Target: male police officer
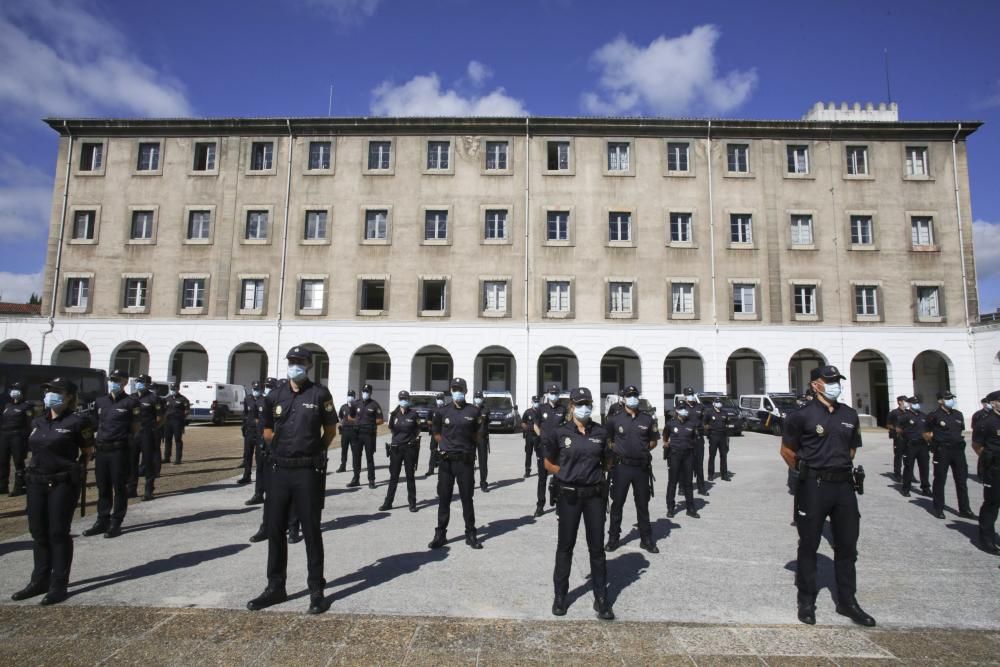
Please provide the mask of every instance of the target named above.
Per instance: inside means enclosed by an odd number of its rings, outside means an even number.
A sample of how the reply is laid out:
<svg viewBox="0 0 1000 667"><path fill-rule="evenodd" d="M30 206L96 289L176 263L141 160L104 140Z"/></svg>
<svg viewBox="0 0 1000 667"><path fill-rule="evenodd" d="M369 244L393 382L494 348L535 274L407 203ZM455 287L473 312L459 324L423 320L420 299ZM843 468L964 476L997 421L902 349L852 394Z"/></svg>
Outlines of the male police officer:
<svg viewBox="0 0 1000 667"><path fill-rule="evenodd" d="M259 405L263 400L259 381L253 381L251 385L251 392L245 396L243 404L242 422L243 448L243 456L242 460L244 471L243 475L236 483L241 485L250 483L254 456L257 449ZM258 458L258 477L259 475L260 462Z"/></svg>
<svg viewBox="0 0 1000 667"><path fill-rule="evenodd" d="M610 523L606 551L613 552L619 547L624 505L630 488L632 488L640 536L640 547L651 553L660 553L653 540L648 507L651 491L652 462L650 450L656 447L660 436L655 422L649 414L639 411L639 389L631 384L624 389L625 404L622 410L608 418L605 427L611 439L611 453L614 466L611 471L611 494Z"/></svg>
<svg viewBox="0 0 1000 667"><path fill-rule="evenodd" d="M955 396L949 391L937 393L939 407L926 418L924 436L933 453L934 474L933 481L933 515L939 519L944 519L944 491L949 469L952 473L956 488L960 516L967 518L975 518L970 507L967 485L968 469L964 450L966 445L962 434L965 427L964 416L955 407Z"/></svg>
<svg viewBox="0 0 1000 667"><path fill-rule="evenodd" d="M307 374L311 361L311 352L306 348L296 345L287 353L289 382L278 386L265 398L264 425L264 439L270 447L272 468L269 488L267 586L262 594L248 603L248 609L255 611L283 602L287 599L285 584L287 569L287 549L286 535L289 508L294 507L301 522L306 546L310 614L322 613L329 607L324 596L325 581L323 573L324 552L320 522L325 493L327 450L336 434L337 414L331 394L326 387L310 381Z"/></svg>
<svg viewBox="0 0 1000 667"><path fill-rule="evenodd" d="M466 402L467 384L463 378L454 378L451 382L452 402L438 410L434 418L433 433L439 444L440 468L438 472L437 494L439 498L437 526L434 537L427 547L434 549L442 547L446 542L447 529L450 518L450 507L456 481L458 486L464 516L466 543L474 549L481 549L483 545L478 541L473 499L475 481L474 466L477 442L481 436L480 409Z"/></svg>
<svg viewBox="0 0 1000 667"><path fill-rule="evenodd" d="M477 390L474 395L474 404L480 411L480 427L481 431L477 444L477 456L479 467L480 487L483 492L489 492L489 488L487 479L488 475L488 459L490 450L489 429L489 422L490 418L489 409L484 403L484 396L482 390Z"/></svg>
<svg viewBox="0 0 1000 667"><path fill-rule="evenodd" d="M1000 548L997 544L995 525L1000 509L1000 391L995 391L985 396L991 408L990 413L980 419L977 423L972 435L973 447L982 463L982 475L984 498L979 515L979 547L988 553L1000 556Z"/></svg>
<svg viewBox="0 0 1000 667"><path fill-rule="evenodd" d="M97 398L96 402L97 422L96 438L95 475L98 494L97 509L97 519L91 528L83 531L83 535L90 536L103 533L106 538L113 538L121 535L121 526L127 511L127 483L129 478L131 454L129 440L138 432L140 411L135 397L124 393L123 384L127 379L127 374L114 369L109 375L108 393Z"/></svg>
<svg viewBox="0 0 1000 667"><path fill-rule="evenodd" d="M797 529L799 536L796 575L796 585L798 589L798 618L802 623L815 624L817 552L825 522L828 515L832 528L837 599L836 612L861 625L874 626L876 621L860 607L856 599L856 549L859 532L859 512L854 482L853 461L856 450L862 446L858 413L852 408L838 402L844 377L835 366L822 366L811 370L810 383L816 392L816 400L786 416L783 426L781 456L789 467L797 467L799 472Z"/></svg>
<svg viewBox="0 0 1000 667"><path fill-rule="evenodd" d="M522 435L525 442L524 446L525 456L525 469L524 478L530 477L531 463L535 449L535 441L537 437L534 431L534 425L538 418L538 410L540 403L538 396L531 396L531 406L522 414L521 423Z"/></svg>
<svg viewBox="0 0 1000 667"><path fill-rule="evenodd" d="M257 473L254 483L254 492L251 498L243 504L250 506L265 503L267 483L269 476L269 467L267 446L263 439L263 417L266 396L278 386L277 378L269 377L264 380L263 388L255 398L256 415L252 420L255 425L255 438L257 469ZM266 517L264 518L255 540L251 538L251 542L266 540ZM267 512L265 506L264 513L265 517Z"/></svg>
<svg viewBox="0 0 1000 667"><path fill-rule="evenodd" d="M347 423L347 421L350 416L351 406L356 399L356 392L351 388L347 393L347 398L345 403L341 405L338 413L338 417L340 421L339 428L341 436L341 463L336 472L341 473L346 471L347 459L352 450L352 445L356 432L356 427Z"/></svg>
<svg viewBox="0 0 1000 667"><path fill-rule="evenodd" d="M616 401L609 406L606 413L606 420L607 420L623 411L626 400L625 390L621 388L618 392Z"/></svg>
<svg viewBox="0 0 1000 667"><path fill-rule="evenodd" d="M899 429L899 419L907 409L908 397L904 395L897 396L897 407L892 410L888 413L886 421L889 437L893 444L893 479L897 482L902 481L902 467L905 455L905 444L902 439L901 432Z"/></svg>
<svg viewBox="0 0 1000 667"><path fill-rule="evenodd" d="M687 405L682 404L674 412L674 416L667 422L663 432L664 446L664 457L668 462L668 480L666 498L668 519L676 515L675 506L676 487L679 481L685 496L687 515L692 518L700 518L700 514L695 510L692 486L692 469L695 446L700 437L697 423L692 419Z"/></svg>
<svg viewBox="0 0 1000 667"><path fill-rule="evenodd" d="M159 432L163 424L163 401L152 389L152 381L149 375L141 375L136 378L134 385L136 390L135 398L139 413L139 429L135 437L135 444L132 454L132 466L129 493L129 497L136 497L138 478L141 474L145 479L143 501L153 500L154 484L160 473L161 458Z"/></svg>
<svg viewBox="0 0 1000 667"><path fill-rule="evenodd" d="M729 416L723 411L721 402L718 398L713 401L711 408L704 411L703 416L703 426L708 435L709 443L709 457L708 466L709 480L715 480L715 461L717 453L719 457L720 474L723 481L731 481L731 476L728 470L729 430Z"/></svg>
<svg viewBox="0 0 1000 667"><path fill-rule="evenodd" d="M544 464L545 454L545 439L553 435L556 429L565 422L566 408L559 400L559 385L555 383L549 383L546 388L545 401L539 406L534 429L538 439L536 443L536 453L538 457L538 465L539 477L537 489L537 503L534 517L540 517L543 513L546 487L548 479L548 472Z"/></svg>
<svg viewBox="0 0 1000 667"><path fill-rule="evenodd" d="M401 468L405 470L408 503L410 512L417 512L416 501L415 470L418 458L421 420L418 413L410 407L410 393L404 390L398 393L398 407L389 414L389 429L391 433L391 442L389 446L390 468L390 478L385 499L379 510L386 511L392 508Z"/></svg>
<svg viewBox="0 0 1000 667"><path fill-rule="evenodd" d="M25 493L25 461L28 449L28 438L31 422L35 415L33 405L24 400L22 383L14 381L9 388L10 401L5 404L0 415L0 493L8 493L11 459L14 466L14 484L8 495L17 496Z"/></svg>
<svg viewBox="0 0 1000 667"><path fill-rule="evenodd" d="M368 481L369 488L375 488L375 468L374 457L376 445L375 440L377 427L384 423L382 408L372 397L373 389L371 384L365 384L362 388L361 399L354 402L351 408L351 415L347 423L356 427L352 449L353 459L353 477L347 486L352 487L361 486L359 481L362 450L366 457Z"/></svg>
<svg viewBox="0 0 1000 667"><path fill-rule="evenodd" d="M697 480L697 488L699 495L708 496L710 492L706 490L704 469L705 465L704 458L705 444L703 419L704 413L704 407L698 400L693 387L685 387L683 391L685 396L684 404L688 411L688 421L697 429L697 437L694 443L692 461L694 475Z"/></svg>
<svg viewBox="0 0 1000 667"><path fill-rule="evenodd" d="M434 418L437 413L445 404L445 398L443 392L438 392L435 397L435 407L431 408L426 419L430 443L429 446L429 462L428 469L425 476L428 477L434 474L439 464L438 442L435 437L436 433L434 429Z"/></svg>
<svg viewBox="0 0 1000 667"><path fill-rule="evenodd" d="M926 496L932 495L930 485L928 471L929 463L928 444L924 437L925 430L924 426L926 417L920 410L920 396L909 397L906 410L897 417L897 431L901 436L904 443L904 465L902 487L901 492L904 497L909 497L913 479L914 462L918 465L921 487L921 493Z"/></svg>
<svg viewBox="0 0 1000 667"><path fill-rule="evenodd" d="M176 453L172 463L178 465L182 463L183 445L183 435L185 427L185 422L190 410L190 401L182 394L178 392L175 384L171 383L168 390L168 395L164 402L165 423L164 430L164 447L163 458L165 463L170 463L172 451ZM175 443L177 448L172 449Z"/></svg>

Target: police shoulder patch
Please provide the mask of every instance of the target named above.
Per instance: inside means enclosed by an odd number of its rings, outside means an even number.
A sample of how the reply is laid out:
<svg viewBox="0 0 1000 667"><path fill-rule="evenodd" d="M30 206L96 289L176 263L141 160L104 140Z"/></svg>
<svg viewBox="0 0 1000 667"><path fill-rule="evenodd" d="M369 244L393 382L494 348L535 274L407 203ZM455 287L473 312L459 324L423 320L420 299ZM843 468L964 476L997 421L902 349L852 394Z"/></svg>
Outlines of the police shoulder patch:
<svg viewBox="0 0 1000 667"><path fill-rule="evenodd" d="M279 416L282 412L282 407L280 404L275 406L274 410L274 414Z"/></svg>
<svg viewBox="0 0 1000 667"><path fill-rule="evenodd" d="M326 401L324 404L324 410L327 412L333 412L334 407L332 401Z"/></svg>
<svg viewBox="0 0 1000 667"><path fill-rule="evenodd" d="M825 431L824 427L821 425L817 425L816 427L816 431L817 435L822 435L826 432Z"/></svg>
<svg viewBox="0 0 1000 667"><path fill-rule="evenodd" d="M570 447L572 443L572 439L568 436L564 438L564 447Z"/></svg>

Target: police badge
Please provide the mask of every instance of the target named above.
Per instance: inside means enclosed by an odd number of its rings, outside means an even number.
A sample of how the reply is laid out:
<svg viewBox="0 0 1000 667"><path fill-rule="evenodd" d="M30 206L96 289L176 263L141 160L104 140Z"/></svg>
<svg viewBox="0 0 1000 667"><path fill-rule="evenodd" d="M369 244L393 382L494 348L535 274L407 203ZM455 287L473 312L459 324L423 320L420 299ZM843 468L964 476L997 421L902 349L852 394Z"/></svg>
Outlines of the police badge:
<svg viewBox="0 0 1000 667"><path fill-rule="evenodd" d="M816 427L816 431L817 435L823 435L825 431L825 430L822 425L817 425Z"/></svg>
<svg viewBox="0 0 1000 667"><path fill-rule="evenodd" d="M274 411L274 412L276 416L280 416L282 412L282 406L280 405L276 405Z"/></svg>
<svg viewBox="0 0 1000 667"><path fill-rule="evenodd" d="M444 420L444 422L446 425L450 425L450 418L446 417Z"/></svg>
<svg viewBox="0 0 1000 667"><path fill-rule="evenodd" d="M940 420L940 426L942 427L946 427L946 422L942 420L941 422Z"/></svg>
<svg viewBox="0 0 1000 667"><path fill-rule="evenodd" d="M624 429L623 426L619 425L618 428L618 432L620 433L624 433Z"/></svg>
<svg viewBox="0 0 1000 667"><path fill-rule="evenodd" d="M564 440L564 447L568 448L569 447L570 447L572 443L572 439L571 438L567 436Z"/></svg>
<svg viewBox="0 0 1000 667"><path fill-rule="evenodd" d="M673 430L676 433L678 433L680 428L675 426Z"/></svg>
<svg viewBox="0 0 1000 667"><path fill-rule="evenodd" d="M548 418L548 414L547 412L542 414L544 420Z"/></svg>

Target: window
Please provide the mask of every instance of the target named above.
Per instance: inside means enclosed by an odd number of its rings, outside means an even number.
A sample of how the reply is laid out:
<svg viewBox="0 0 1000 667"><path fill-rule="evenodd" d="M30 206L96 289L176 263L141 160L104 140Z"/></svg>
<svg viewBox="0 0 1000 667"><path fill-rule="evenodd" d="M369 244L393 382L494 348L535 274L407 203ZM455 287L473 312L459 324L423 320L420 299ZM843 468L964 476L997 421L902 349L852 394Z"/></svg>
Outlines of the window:
<svg viewBox="0 0 1000 667"><path fill-rule="evenodd" d="M265 171L273 169L273 142L253 142L251 146L250 163L250 170L255 171Z"/></svg>
<svg viewBox="0 0 1000 667"><path fill-rule="evenodd" d="M422 280L421 311L442 312L446 310L447 303L446 299L447 295L447 280L436 279L438 280Z"/></svg>
<svg viewBox="0 0 1000 667"><path fill-rule="evenodd" d="M386 280L367 279L362 281L361 288L361 300L360 309L366 311L381 311L385 309L385 294Z"/></svg>
<svg viewBox="0 0 1000 667"><path fill-rule="evenodd" d="M485 225L484 238L488 240L503 240L507 238L507 223L508 211L505 209L487 209L485 213Z"/></svg>
<svg viewBox="0 0 1000 667"><path fill-rule="evenodd" d="M672 212L670 215L670 239L671 243L691 243L693 240L691 213Z"/></svg>
<svg viewBox="0 0 1000 667"><path fill-rule="evenodd" d="M187 240L209 240L211 237L211 213L207 210L193 210L189 212L187 231Z"/></svg>
<svg viewBox="0 0 1000 667"><path fill-rule="evenodd" d="M855 286L855 313L859 316L878 316L877 293L877 286Z"/></svg>
<svg viewBox="0 0 1000 667"><path fill-rule="evenodd" d="M548 303L547 312L552 313L566 313L570 312L570 281L547 281L547 299Z"/></svg>
<svg viewBox="0 0 1000 667"><path fill-rule="evenodd" d="M627 314L632 313L633 307L633 283L629 282L609 282L609 312L615 314Z"/></svg>
<svg viewBox="0 0 1000 667"><path fill-rule="evenodd" d="M331 167L331 155L332 145L330 141L311 141L309 145L308 170L329 170Z"/></svg>
<svg viewBox="0 0 1000 667"><path fill-rule="evenodd" d="M260 278L255 278L251 279L242 279L241 290L242 295L241 302L241 310L259 310L263 308L264 298L264 279Z"/></svg>
<svg viewBox="0 0 1000 667"><path fill-rule="evenodd" d="M933 226L933 221L931 217L925 216L913 216L911 219L911 227L912 245L915 247L925 247L934 245Z"/></svg>
<svg viewBox="0 0 1000 667"><path fill-rule="evenodd" d="M301 279L299 305L300 310L321 310L323 307L324 293L324 281L321 279Z"/></svg>
<svg viewBox="0 0 1000 667"><path fill-rule="evenodd" d="M738 283L733 285L733 310L734 314L756 314L755 293L755 285L751 284L742 284Z"/></svg>
<svg viewBox="0 0 1000 667"><path fill-rule="evenodd" d="M929 172L927 158L927 146L906 146L905 168L907 176L927 176Z"/></svg>
<svg viewBox="0 0 1000 667"><path fill-rule="evenodd" d="M182 280L182 309L197 309L204 308L205 301L206 279L202 278L187 278Z"/></svg>
<svg viewBox="0 0 1000 667"><path fill-rule="evenodd" d="M627 172L630 168L630 144L627 142L608 142L607 147L607 171Z"/></svg>
<svg viewBox="0 0 1000 667"><path fill-rule="evenodd" d="M425 214L425 240L447 240L447 235L448 214L447 210L427 210Z"/></svg>
<svg viewBox="0 0 1000 667"><path fill-rule="evenodd" d="M749 173L749 144L727 144L727 169L729 173Z"/></svg>
<svg viewBox="0 0 1000 667"><path fill-rule="evenodd" d="M846 146L847 175L869 175L868 154L868 150L867 146L853 145Z"/></svg>
<svg viewBox="0 0 1000 667"><path fill-rule="evenodd" d="M508 141L488 141L486 144L486 170L504 170L508 169Z"/></svg>
<svg viewBox="0 0 1000 667"><path fill-rule="evenodd" d="M103 143L83 143L81 147L81 156L79 168L80 171L101 171L103 164Z"/></svg>
<svg viewBox="0 0 1000 667"><path fill-rule="evenodd" d="M268 211L258 210L252 210L247 212L245 235L245 240L266 240L268 237Z"/></svg>
<svg viewBox="0 0 1000 667"><path fill-rule="evenodd" d="M126 280L125 291L125 297L124 308L145 308L147 304L148 294L148 279L144 278L131 278Z"/></svg>
<svg viewBox="0 0 1000 667"><path fill-rule="evenodd" d="M787 148L787 172L790 174L809 174L809 159L808 146L802 145L789 145Z"/></svg>
<svg viewBox="0 0 1000 667"><path fill-rule="evenodd" d="M193 171L214 171L216 167L216 142L196 142L194 148Z"/></svg>
<svg viewBox="0 0 1000 667"><path fill-rule="evenodd" d="M668 142L667 147L667 164L668 171L675 172L689 172L689 144L686 142Z"/></svg>
<svg viewBox="0 0 1000 667"><path fill-rule="evenodd" d="M130 239L135 240L152 240L153 236L153 224L154 218L153 211L149 210L137 210L132 212L132 217L130 233Z"/></svg>
<svg viewBox="0 0 1000 667"><path fill-rule="evenodd" d="M67 281L67 291L65 304L67 308L87 308L89 299L89 278L69 278Z"/></svg>
<svg viewBox="0 0 1000 667"><path fill-rule="evenodd" d="M627 212L611 212L609 215L609 241L627 242L631 240L631 214Z"/></svg>
<svg viewBox="0 0 1000 667"><path fill-rule="evenodd" d="M368 160L368 170L386 170L390 168L391 146L391 142L387 141L369 141Z"/></svg>
<svg viewBox="0 0 1000 667"><path fill-rule="evenodd" d="M493 313L506 313L507 309L507 282L490 280L483 283L483 311Z"/></svg>
<svg viewBox="0 0 1000 667"><path fill-rule="evenodd" d="M96 211L89 210L83 211L76 211L73 220L72 239L77 240L93 240L95 231Z"/></svg>
<svg viewBox="0 0 1000 667"><path fill-rule="evenodd" d="M365 240L387 240L387 229L388 211L384 209L374 209L366 211L365 230Z"/></svg>
<svg viewBox="0 0 1000 667"><path fill-rule="evenodd" d="M569 161L570 143L567 141L549 141L547 144L547 169L550 171L561 171L569 169Z"/></svg>
<svg viewBox="0 0 1000 667"><path fill-rule="evenodd" d="M674 314L694 314L694 283L673 283L671 286L671 312Z"/></svg>
<svg viewBox="0 0 1000 667"><path fill-rule="evenodd" d="M549 241L569 241L568 229L569 211L549 211L547 214L547 224L546 239Z"/></svg>
<svg viewBox="0 0 1000 667"><path fill-rule="evenodd" d="M796 315L817 315L816 289L815 285L793 285L794 311Z"/></svg>
<svg viewBox="0 0 1000 667"><path fill-rule="evenodd" d="M733 214L730 216L731 236L731 243L738 243L749 244L753 242L752 233L752 216L748 214Z"/></svg>
<svg viewBox="0 0 1000 667"><path fill-rule="evenodd" d="M871 215L852 215L850 219L851 229L851 243L854 245L873 245L873 220Z"/></svg>
<svg viewBox="0 0 1000 667"><path fill-rule="evenodd" d="M934 318L939 318L941 314L939 294L939 287L935 286L917 287L917 314L919 319Z"/></svg>
<svg viewBox="0 0 1000 667"><path fill-rule="evenodd" d="M799 245L813 245L813 238L812 215L792 215L790 220L791 242L792 246Z"/></svg>
<svg viewBox="0 0 1000 667"><path fill-rule="evenodd" d="M327 236L327 211L323 210L311 210L306 212L305 217L305 240L326 240Z"/></svg>
<svg viewBox="0 0 1000 667"><path fill-rule="evenodd" d="M432 170L445 170L449 169L450 141L428 141L427 146L427 169Z"/></svg>
<svg viewBox="0 0 1000 667"><path fill-rule="evenodd" d="M159 168L160 154L160 144L157 142L143 142L138 145L137 171L157 171Z"/></svg>

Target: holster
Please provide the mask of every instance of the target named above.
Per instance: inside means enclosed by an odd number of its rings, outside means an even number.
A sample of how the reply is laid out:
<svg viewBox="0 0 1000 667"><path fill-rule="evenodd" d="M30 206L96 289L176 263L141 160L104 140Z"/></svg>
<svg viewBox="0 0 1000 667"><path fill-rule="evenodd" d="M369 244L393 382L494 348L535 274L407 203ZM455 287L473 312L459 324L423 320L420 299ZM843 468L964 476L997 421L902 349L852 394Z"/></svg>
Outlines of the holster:
<svg viewBox="0 0 1000 667"><path fill-rule="evenodd" d="M852 469L853 483L855 490L858 495L864 495L864 482L866 475L863 466L860 465Z"/></svg>

